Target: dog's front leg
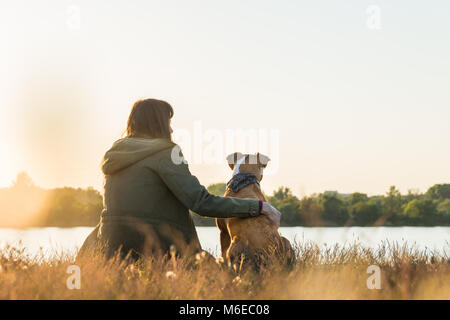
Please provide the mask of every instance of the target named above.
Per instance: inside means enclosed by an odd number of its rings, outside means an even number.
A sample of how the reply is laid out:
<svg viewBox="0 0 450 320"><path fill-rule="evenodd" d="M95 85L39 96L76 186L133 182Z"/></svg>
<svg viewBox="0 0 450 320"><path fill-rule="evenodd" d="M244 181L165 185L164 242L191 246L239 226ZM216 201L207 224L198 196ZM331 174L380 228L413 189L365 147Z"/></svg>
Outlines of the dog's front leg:
<svg viewBox="0 0 450 320"><path fill-rule="evenodd" d="M226 255L231 243L231 239L226 224L226 219L216 219L216 224L220 231L220 237L221 255L225 262L226 258Z"/></svg>

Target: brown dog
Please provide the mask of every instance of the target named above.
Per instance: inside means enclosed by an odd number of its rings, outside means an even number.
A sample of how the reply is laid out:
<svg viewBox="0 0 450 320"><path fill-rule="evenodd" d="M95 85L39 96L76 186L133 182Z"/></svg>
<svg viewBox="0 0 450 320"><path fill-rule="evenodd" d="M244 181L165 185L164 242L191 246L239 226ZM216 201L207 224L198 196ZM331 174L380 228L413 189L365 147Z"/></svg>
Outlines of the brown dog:
<svg viewBox="0 0 450 320"><path fill-rule="evenodd" d="M241 263L242 253L246 259L258 263L257 259L271 252L282 253L282 257L292 260L294 256L292 248L289 242L286 238L280 236L278 232L278 226L263 215L252 218L238 218L216 219L216 223L220 231L220 240L222 256L224 260L233 265ZM259 184L263 177L263 170L267 165L270 160L267 156L258 153L254 155L246 154L235 153L228 156L227 159L230 167L233 171L233 178L229 181L224 197L249 198L255 198L264 201L266 201Z"/></svg>

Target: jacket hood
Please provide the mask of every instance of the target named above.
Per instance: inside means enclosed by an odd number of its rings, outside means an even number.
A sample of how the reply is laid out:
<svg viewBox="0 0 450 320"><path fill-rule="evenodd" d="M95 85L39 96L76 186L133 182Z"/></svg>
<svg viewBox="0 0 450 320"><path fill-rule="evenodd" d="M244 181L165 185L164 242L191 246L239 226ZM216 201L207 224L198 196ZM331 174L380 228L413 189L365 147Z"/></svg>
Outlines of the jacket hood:
<svg viewBox="0 0 450 320"><path fill-rule="evenodd" d="M160 151L174 147L176 144L168 139L160 138L145 138L128 137L117 140L105 154L102 160L101 165L102 172L106 175L111 175L128 167Z"/></svg>

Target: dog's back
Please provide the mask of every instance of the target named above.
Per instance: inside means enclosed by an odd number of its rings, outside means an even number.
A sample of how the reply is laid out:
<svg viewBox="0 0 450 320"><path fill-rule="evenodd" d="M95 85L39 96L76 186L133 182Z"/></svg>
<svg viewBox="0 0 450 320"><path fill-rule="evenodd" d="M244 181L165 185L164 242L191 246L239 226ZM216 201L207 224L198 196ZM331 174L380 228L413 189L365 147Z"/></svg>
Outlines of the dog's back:
<svg viewBox="0 0 450 320"><path fill-rule="evenodd" d="M267 247L271 238L278 236L277 228L264 214L253 218L236 218L226 219L227 229L231 239L237 238L239 240L244 242L246 246L248 246L250 250L254 250ZM266 200L258 184L254 183L245 187L238 192L234 192L230 189L226 189L225 197L246 198L255 198L266 202Z"/></svg>
<svg viewBox="0 0 450 320"><path fill-rule="evenodd" d="M277 226L272 223L266 216L262 215L252 218L240 218L216 219L217 225L220 230L220 237L222 256L225 260L233 263L240 259L242 253L246 252L251 256L255 256L257 253L266 252L271 248L291 247L289 241L279 235ZM239 188L230 187L234 183L228 184L224 197L246 198L254 198L264 201L266 200L259 186L259 182L262 178L262 168L266 165L268 160L261 166L259 159L260 155L256 154L258 161L252 164L245 164L247 155L241 158L239 174L250 175L250 182ZM234 153L234 159L238 158ZM236 171L232 165L229 166ZM233 177L237 174L235 171Z"/></svg>

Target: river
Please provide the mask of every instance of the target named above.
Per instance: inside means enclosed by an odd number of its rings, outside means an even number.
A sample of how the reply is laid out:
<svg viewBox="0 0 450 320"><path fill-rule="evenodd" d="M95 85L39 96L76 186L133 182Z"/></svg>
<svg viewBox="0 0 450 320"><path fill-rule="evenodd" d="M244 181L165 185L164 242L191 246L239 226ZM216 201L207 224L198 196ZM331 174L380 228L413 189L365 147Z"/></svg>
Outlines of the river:
<svg viewBox="0 0 450 320"><path fill-rule="evenodd" d="M292 242L302 243L307 242L315 243L322 248L332 246L336 244L343 245L349 245L356 242L365 247L375 249L384 242L396 243L400 245L406 244L429 253L433 252L450 256L450 227L280 227L280 233ZM38 255L49 258L62 253L74 254L81 245L86 237L93 228L87 227L78 227L74 228L40 228L18 229L0 229L0 249L8 245L19 248L23 248L24 252L31 257ZM214 227L197 227L198 234L203 248L215 255L220 254L219 238L218 229Z"/></svg>

